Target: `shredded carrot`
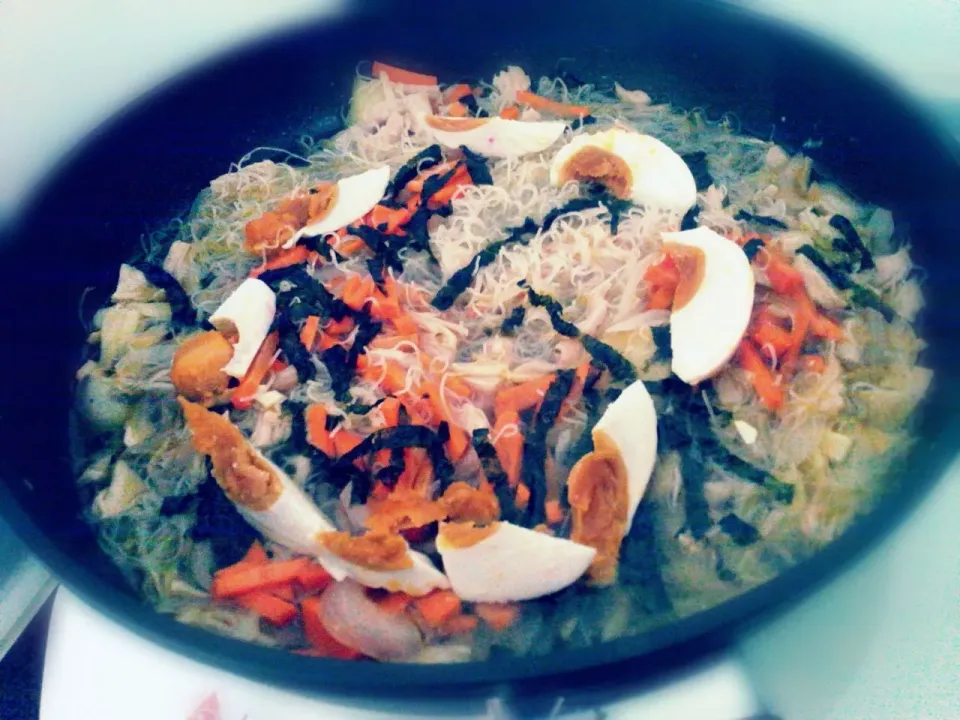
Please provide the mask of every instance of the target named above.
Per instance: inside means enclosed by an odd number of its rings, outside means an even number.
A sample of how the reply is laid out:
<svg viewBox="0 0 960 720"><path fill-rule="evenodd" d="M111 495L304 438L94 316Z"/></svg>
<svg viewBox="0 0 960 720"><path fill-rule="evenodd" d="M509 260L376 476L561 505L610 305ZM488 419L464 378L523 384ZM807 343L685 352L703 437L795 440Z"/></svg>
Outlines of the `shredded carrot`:
<svg viewBox="0 0 960 720"><path fill-rule="evenodd" d="M784 329L774 322L763 322L756 325L750 336L753 341L757 344L762 351L767 352L767 347L772 348L777 355L788 352L794 345L794 340L791 333Z"/></svg>
<svg viewBox="0 0 960 720"><path fill-rule="evenodd" d="M334 580L327 570L317 563L310 562L301 569L296 575L295 582L302 591L309 593L321 592Z"/></svg>
<svg viewBox="0 0 960 720"><path fill-rule="evenodd" d="M361 443L363 437L353 432L341 429L332 436L333 442L337 455L341 456L346 454L352 450Z"/></svg>
<svg viewBox="0 0 960 720"><path fill-rule="evenodd" d="M393 66L387 64L382 62L376 61L372 67L372 76L377 79L384 73L388 80L392 82L413 85L433 86L438 84L438 80L436 76L422 74Z"/></svg>
<svg viewBox="0 0 960 720"><path fill-rule="evenodd" d="M311 315L306 320L300 332L300 338L301 342L308 351L312 351L314 347L319 329L320 321L320 317L315 315Z"/></svg>
<svg viewBox="0 0 960 720"><path fill-rule="evenodd" d="M496 416L508 411L514 411L518 413L539 405L555 378L555 374L550 374L543 377L528 381L500 391L496 394L494 403Z"/></svg>
<svg viewBox="0 0 960 720"><path fill-rule="evenodd" d="M517 102L525 104L537 110L551 113L559 116L574 117L579 117L589 115L589 109L585 106L576 105L558 102L535 94L526 90L521 90L516 93Z"/></svg>
<svg viewBox="0 0 960 720"><path fill-rule="evenodd" d="M269 591L263 591L275 597L288 602L294 602L296 595L296 591L292 585L284 585L274 588Z"/></svg>
<svg viewBox="0 0 960 720"><path fill-rule="evenodd" d="M398 334L416 337L418 331L418 327L412 316L407 313L403 312L398 317L393 320L394 327Z"/></svg>
<svg viewBox="0 0 960 720"><path fill-rule="evenodd" d="M235 598L237 604L252 611L265 621L275 626L283 626L292 622L298 615L297 607L291 602L264 591L255 591Z"/></svg>
<svg viewBox="0 0 960 720"><path fill-rule="evenodd" d="M419 192L417 193L412 193L408 199L406 206L411 213L415 213L420 206L421 202L421 196Z"/></svg>
<svg viewBox="0 0 960 720"><path fill-rule="evenodd" d="M778 253L766 248L761 251L767 258L767 262L763 267L771 288L777 293L789 295L801 290L805 287L803 275L791 265L789 261Z"/></svg>
<svg viewBox="0 0 960 720"><path fill-rule="evenodd" d="M365 217L365 223L370 226L388 233L388 234L395 233L403 226L410 221L412 214L407 208L393 208L382 205L378 205Z"/></svg>
<svg viewBox="0 0 960 720"><path fill-rule="evenodd" d="M321 597L307 597L301 603L301 616L304 632L313 649L319 656L345 660L354 660L364 657L360 653L343 645L330 635L321 620Z"/></svg>
<svg viewBox="0 0 960 720"><path fill-rule="evenodd" d="M401 592L395 592L389 594L376 602L380 609L392 614L401 614L405 613L413 601L413 597Z"/></svg>
<svg viewBox="0 0 960 720"><path fill-rule="evenodd" d="M372 278L368 276L364 277L357 274L350 277L346 282L342 291L342 299L344 303L352 309L357 311L361 310L373 293L375 284Z"/></svg>
<svg viewBox="0 0 960 720"><path fill-rule="evenodd" d="M468 84L463 83L452 86L443 92L443 99L445 103L455 103L468 95L472 94L472 89Z"/></svg>
<svg viewBox="0 0 960 720"><path fill-rule="evenodd" d="M815 312L811 318L810 326L810 330L812 334L818 337L839 342L845 338L845 333L842 327L834 321L821 313Z"/></svg>
<svg viewBox="0 0 960 720"><path fill-rule="evenodd" d="M244 377L232 392L231 399L232 406L239 410L245 410L251 408L255 396L262 381L270 370L279 346L279 335L276 331L269 334L260 347Z"/></svg>
<svg viewBox="0 0 960 720"><path fill-rule="evenodd" d="M466 117L468 113L467 107L463 103L457 102L453 102L448 106L447 115L451 117Z"/></svg>
<svg viewBox="0 0 960 720"><path fill-rule="evenodd" d="M379 409L383 419L383 427L397 427L400 423L400 414L401 402L395 397L388 397L380 404Z"/></svg>
<svg viewBox="0 0 960 720"><path fill-rule="evenodd" d="M366 243L359 237L355 236L349 236L344 238L335 249L337 253L346 257L349 257L360 251L366 247Z"/></svg>
<svg viewBox="0 0 960 720"><path fill-rule="evenodd" d="M259 541L254 541L244 557L238 564L259 565L265 565L269 560L265 550Z"/></svg>
<svg viewBox="0 0 960 720"><path fill-rule="evenodd" d="M523 483L519 483L516 490L515 499L517 507L522 510L525 509L529 501L530 496L530 492L527 486Z"/></svg>
<svg viewBox="0 0 960 720"><path fill-rule="evenodd" d="M477 603L474 607L475 613L488 625L495 631L501 632L511 626L519 619L520 613L520 607L516 604L492 603Z"/></svg>
<svg viewBox="0 0 960 720"><path fill-rule="evenodd" d="M442 401L439 386L432 381L423 380L418 391L420 395L429 401L434 417L440 418L448 423L450 436L446 446L451 458L455 463L462 457L470 446L470 442L465 431L456 424Z"/></svg>
<svg viewBox="0 0 960 720"><path fill-rule="evenodd" d="M507 475L510 485L515 488L519 481L522 461L523 437L519 430L520 417L517 411L509 410L504 412L498 412L492 432L494 440L494 446L502 466ZM504 433L504 428L510 425L517 425L517 432L510 434Z"/></svg>
<svg viewBox="0 0 960 720"><path fill-rule="evenodd" d="M431 196L428 203L428 207L432 209L436 209L444 206L456 198L463 188L472 184L472 180L466 167L461 165L451 179L438 191Z"/></svg>
<svg viewBox="0 0 960 720"><path fill-rule="evenodd" d="M514 105L506 107L500 111L499 116L504 119L517 120L520 116L520 112L518 107Z"/></svg>
<svg viewBox="0 0 960 720"><path fill-rule="evenodd" d="M563 521L564 515L559 500L548 500L545 504L546 517L548 525L555 525Z"/></svg>
<svg viewBox="0 0 960 720"><path fill-rule="evenodd" d="M211 596L217 599L233 598L258 590L267 590L293 582L299 573L309 562L305 557L292 560L272 562L264 565L247 565L233 566L217 572L211 586Z"/></svg>
<svg viewBox="0 0 960 720"><path fill-rule="evenodd" d="M462 606L460 599L455 593L449 590L436 590L428 594L415 599L414 604L426 623L431 627L438 628L451 618L461 612Z"/></svg>
<svg viewBox="0 0 960 720"><path fill-rule="evenodd" d="M328 411L322 404L312 404L305 410L305 417L308 443L320 450L330 457L335 456L336 452L334 441L326 427Z"/></svg>
<svg viewBox="0 0 960 720"><path fill-rule="evenodd" d="M418 194L422 192L426 180L433 176L445 174L457 167L457 161L449 160L435 165L427 169L420 172L418 176L409 181L405 186L406 190L411 193Z"/></svg>
<svg viewBox="0 0 960 720"><path fill-rule="evenodd" d="M306 262L310 252L306 246L298 245L292 248L281 251L263 264L252 269L249 274L249 277L256 278L266 272L284 268Z"/></svg>
<svg viewBox="0 0 960 720"><path fill-rule="evenodd" d="M778 383L777 378L761 357L755 345L750 340L745 340L739 345L738 358L741 367L748 372L754 388L758 396L767 408L773 410L778 410L783 405L783 389Z"/></svg>
<svg viewBox="0 0 960 720"><path fill-rule="evenodd" d="M352 331L355 324L353 319L346 315L343 319L339 320L330 319L324 326L324 331L331 335L343 335Z"/></svg>
<svg viewBox="0 0 960 720"><path fill-rule="evenodd" d="M478 619L473 616L460 614L449 618L439 629L440 633L447 636L462 635L467 634L474 631L479 624Z"/></svg>

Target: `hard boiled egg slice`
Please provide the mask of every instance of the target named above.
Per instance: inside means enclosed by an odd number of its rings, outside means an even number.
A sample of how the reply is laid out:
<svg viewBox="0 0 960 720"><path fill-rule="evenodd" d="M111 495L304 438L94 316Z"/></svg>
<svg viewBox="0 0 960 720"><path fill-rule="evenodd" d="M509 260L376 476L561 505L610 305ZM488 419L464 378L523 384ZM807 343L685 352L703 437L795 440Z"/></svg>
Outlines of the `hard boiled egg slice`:
<svg viewBox="0 0 960 720"><path fill-rule="evenodd" d="M422 120L437 142L448 148L466 147L475 153L489 157L513 157L542 152L560 138L567 126L562 121L529 121L511 120L497 117L489 118L459 118L424 115Z"/></svg>
<svg viewBox="0 0 960 720"><path fill-rule="evenodd" d="M497 522L485 527L477 527L470 523L446 523L441 525L436 543L453 590L463 600L481 602L503 602L527 600L555 592L576 582L589 567L596 553L594 549L571 541L528 529L506 522Z"/></svg>
<svg viewBox="0 0 960 720"><path fill-rule="evenodd" d="M388 165L339 180L334 187L329 204L321 216L296 232L282 247L287 248L293 247L301 237L312 237L332 233L360 219L374 208L384 196L390 180L390 169Z"/></svg>
<svg viewBox="0 0 960 720"><path fill-rule="evenodd" d="M328 551L318 538L323 533L337 532L337 528L295 482L282 470L250 445L240 430L225 417L181 398L180 402L193 437L195 450L211 457L214 478L247 522L265 537L297 553L313 557L338 581L350 576L365 586L402 591L412 595L422 595L435 588L445 588L450 585L443 573L436 569L427 557L406 547L409 558L409 567L397 570L375 571L349 562Z"/></svg>
<svg viewBox="0 0 960 720"><path fill-rule="evenodd" d="M689 231L663 233L664 251L674 259L680 269L681 280L676 292L670 319L671 331L672 371L683 381L692 385L712 376L725 366L736 350L749 324L754 300L755 282L750 262L737 244L706 227L700 227Z"/></svg>
<svg viewBox="0 0 960 720"><path fill-rule="evenodd" d="M407 546L407 553L410 563L409 567L397 569L383 570L372 569L358 564L349 562L325 550L319 557L321 563L332 575L335 568L366 587L386 589L391 592L402 592L414 596L422 596L436 589L450 588L450 584L446 576L436 568L427 556L411 549Z"/></svg>
<svg viewBox="0 0 960 720"><path fill-rule="evenodd" d="M559 186L571 181L599 182L617 197L650 208L657 208L683 215L696 203L696 182L689 168L680 156L664 143L651 136L620 128L613 128L606 131L576 136L556 154L551 167L550 175L552 184Z"/></svg>
<svg viewBox="0 0 960 720"><path fill-rule="evenodd" d="M613 445L617 448L626 472L628 505L627 524L628 530L647 487L656 462L658 437L656 411L651 397L642 381L638 380L629 385L607 408L593 429L592 433L596 447ZM607 442L600 442L600 435L606 436Z"/></svg>
<svg viewBox="0 0 960 720"><path fill-rule="evenodd" d="M265 338L269 333L276 311L276 296L267 284L257 278L250 278L243 281L237 288L210 317L211 324L226 337L233 347L234 353L229 362L223 367L223 371L232 377L241 378L245 375Z"/></svg>

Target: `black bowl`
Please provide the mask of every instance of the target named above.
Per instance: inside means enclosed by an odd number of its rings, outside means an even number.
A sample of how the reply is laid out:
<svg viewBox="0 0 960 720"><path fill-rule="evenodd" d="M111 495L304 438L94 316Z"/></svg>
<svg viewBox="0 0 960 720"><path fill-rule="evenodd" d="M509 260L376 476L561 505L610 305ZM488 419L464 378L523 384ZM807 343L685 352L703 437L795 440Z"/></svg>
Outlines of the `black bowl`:
<svg viewBox="0 0 960 720"><path fill-rule="evenodd" d="M388 6L271 38L190 72L145 97L87 138L35 194L2 244L3 376L0 510L31 549L80 597L139 633L188 656L263 681L302 688L377 691L463 692L466 686L569 673L633 658L630 673L649 672L670 652L685 657L728 639L748 622L798 599L890 530L954 457L958 439L956 345L960 305L951 299L960 266L960 166L956 149L897 91L846 56L802 34L729 7L686 0L629 4L599 0L506 6L490 1L475 9ZM919 441L879 506L823 551L772 581L719 606L639 636L539 658L436 667L341 662L290 655L227 639L179 624L145 605L123 582L82 521L70 465L67 426L77 354L85 336L76 315L85 289L92 286L85 307L95 307L111 293L118 264L131 255L144 231L186 210L199 190L252 147L266 145L294 148L298 135L335 133L357 63L370 57L435 72L448 81L488 76L508 63L522 65L532 76L555 73L558 59L586 81L618 81L685 107L704 107L712 116L733 112L745 131L798 149L808 138L824 142L809 152L821 168L863 198L892 209L899 224L909 224L917 261L929 271L923 334L931 342L926 361L935 371L934 386L918 420Z"/></svg>

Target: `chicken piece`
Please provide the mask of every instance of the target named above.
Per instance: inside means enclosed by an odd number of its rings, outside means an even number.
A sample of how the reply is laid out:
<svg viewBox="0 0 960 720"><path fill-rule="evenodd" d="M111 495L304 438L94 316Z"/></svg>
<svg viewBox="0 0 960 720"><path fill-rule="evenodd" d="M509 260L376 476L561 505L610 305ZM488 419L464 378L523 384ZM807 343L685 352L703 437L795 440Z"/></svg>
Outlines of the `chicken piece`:
<svg viewBox="0 0 960 720"><path fill-rule="evenodd" d="M499 502L489 486L483 489L474 488L464 482L455 482L449 486L439 501L451 521L473 522L483 524L489 523L498 519L500 515L500 509Z"/></svg>
<svg viewBox="0 0 960 720"><path fill-rule="evenodd" d="M192 436L192 443L196 451L210 457L213 467L213 477L231 500L236 504L254 511L265 511L272 507L283 491L280 479L262 456L251 447L240 430L226 418L199 405L180 398L179 400Z"/></svg>
<svg viewBox="0 0 960 720"><path fill-rule="evenodd" d="M596 585L608 585L616 580L620 548L627 526L629 500L628 496L626 467L621 457L618 447L601 431L594 431L595 450L581 458L571 470L568 480L567 493L572 512L571 540L596 549L597 553L587 572Z"/></svg>
<svg viewBox="0 0 960 720"><path fill-rule="evenodd" d="M230 378L223 369L232 359L234 352L232 345L219 331L208 331L188 338L177 350L174 356L170 372L170 378L179 395L189 400L199 402L206 406L213 404L227 391Z"/></svg>
<svg viewBox="0 0 960 720"><path fill-rule="evenodd" d="M361 536L353 536L344 532L325 532L317 534L317 539L321 545L334 555L350 563L374 571L402 570L414 567L407 543L400 535L381 532L369 532Z"/></svg>

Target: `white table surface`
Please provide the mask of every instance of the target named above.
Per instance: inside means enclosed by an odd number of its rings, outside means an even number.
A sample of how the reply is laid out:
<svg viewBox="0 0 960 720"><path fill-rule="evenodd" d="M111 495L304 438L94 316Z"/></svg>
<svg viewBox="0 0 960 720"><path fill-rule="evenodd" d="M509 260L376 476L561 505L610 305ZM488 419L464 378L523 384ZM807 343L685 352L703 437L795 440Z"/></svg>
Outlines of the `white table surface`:
<svg viewBox="0 0 960 720"><path fill-rule="evenodd" d="M761 695L788 720L955 720L960 717L960 521L960 467L955 467L901 529L841 578L771 625L743 640L743 659ZM164 0L158 3L129 0L0 0L0 215L0 223L10 214L23 193L73 142L126 101L163 78L209 54L241 40L332 9L332 3L313 0ZM746 4L808 26L844 44L878 64L928 101L960 101L960 0L744 0Z"/></svg>

